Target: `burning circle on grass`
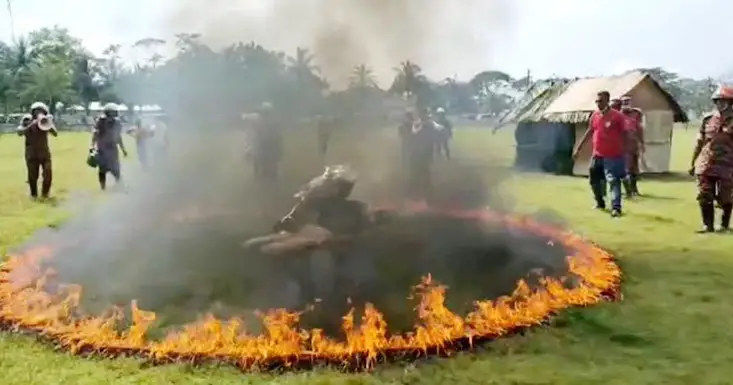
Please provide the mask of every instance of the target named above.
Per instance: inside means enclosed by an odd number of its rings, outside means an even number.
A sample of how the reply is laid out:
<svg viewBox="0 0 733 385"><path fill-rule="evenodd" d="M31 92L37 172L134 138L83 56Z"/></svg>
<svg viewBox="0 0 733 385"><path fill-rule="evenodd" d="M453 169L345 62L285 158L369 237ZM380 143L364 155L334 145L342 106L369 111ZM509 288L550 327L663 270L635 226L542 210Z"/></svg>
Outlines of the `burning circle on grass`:
<svg viewBox="0 0 733 385"><path fill-rule="evenodd" d="M530 233L565 247L569 252L567 259L568 272L578 279L571 285L556 277L544 277L534 287L521 279L512 294L493 299L475 300L472 309L463 317L446 307L446 287L436 284L428 274L415 289L418 304L415 310L415 325L407 333L395 333L389 328L383 312L375 305L366 303L359 323L353 309L341 318L341 338L335 338L321 329L304 327L300 323L303 313L280 309L260 313L264 332L256 335L244 332L242 319L219 320L211 315L184 326L158 340L148 339L147 334L156 319L156 313L139 309L135 300L131 305L131 315L126 318L118 307L105 316L82 315L80 307L81 287L73 285L60 286L52 270L43 267L43 262L54 256L54 249L37 247L3 264L0 274L0 321L5 329L35 334L77 354L90 354L108 357L127 355L143 358L155 364L175 362L226 362L245 370L264 370L278 368L301 368L325 364L353 370L369 369L379 362L438 354L469 348L475 343L508 335L524 328L540 324L557 311L576 306L586 306L617 298L621 275L619 268L608 253L572 233L525 218L503 216L486 211L461 211L448 213L454 218L489 222L517 232ZM119 326L124 318L127 326L121 330Z"/></svg>

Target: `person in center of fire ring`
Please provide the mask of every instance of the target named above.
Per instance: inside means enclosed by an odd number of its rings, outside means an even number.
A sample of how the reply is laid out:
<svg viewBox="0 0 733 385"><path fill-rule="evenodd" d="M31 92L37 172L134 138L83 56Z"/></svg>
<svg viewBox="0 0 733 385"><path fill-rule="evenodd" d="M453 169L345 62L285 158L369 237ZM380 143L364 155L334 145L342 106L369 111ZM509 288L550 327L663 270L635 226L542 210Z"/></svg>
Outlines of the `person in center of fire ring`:
<svg viewBox="0 0 733 385"><path fill-rule="evenodd" d="M443 155L446 159L450 159L450 149L449 145L453 135L453 127L446 115L445 109L441 108L436 108L436 123L440 129L438 131L436 135L436 151L439 155Z"/></svg>
<svg viewBox="0 0 733 385"><path fill-rule="evenodd" d="M41 171L42 178L41 199L48 199L52 185L53 175L51 153L48 140L49 133L55 137L59 135L56 129L51 123L49 129L45 130L39 125L41 116L49 116L49 109L46 104L40 102L36 102L31 105L31 114L23 117L20 125L17 130L17 135L25 137L25 158L27 170L27 181L31 198L35 200L38 198L38 190L39 168Z"/></svg>
<svg viewBox="0 0 733 385"><path fill-rule="evenodd" d="M356 182L356 176L348 167L340 165L325 168L325 172L320 176L313 179L294 196L299 202L273 227L277 235L249 241L250 245L269 240L275 240L261 249L276 255L290 251L302 250L306 245L318 245L327 247L318 247L310 258L291 262L294 276L300 276L303 271L309 271L313 274L322 273L333 268L336 276L326 277L304 277L301 282L305 297L312 297L325 288L327 292L332 290L334 284L350 293L367 282L372 271L366 258L341 258L343 252L350 252L340 245L348 245L339 241L351 239L364 231L373 222L366 203L350 198ZM332 256L333 266L307 267L302 264L317 264ZM359 272L356 277L347 277L337 274L344 271ZM345 263L356 264L348 269ZM331 289L323 286L319 289L319 285L331 286Z"/></svg>
<svg viewBox="0 0 733 385"><path fill-rule="evenodd" d="M711 96L717 110L703 119L692 158L692 164L689 174L697 176L698 188L697 199L699 203L703 226L698 233L710 233L715 231L714 225L715 219L715 201L717 200L722 210L722 214L720 232L728 232L730 227L731 214L733 207L732 195L733 191L733 86L720 86Z"/></svg>
<svg viewBox="0 0 733 385"><path fill-rule="evenodd" d="M436 124L431 117L427 108L420 108L418 115L418 119L413 122L410 134L407 140L408 156L408 193L411 198L418 199L426 199L431 185L431 165L433 160L435 148Z"/></svg>
<svg viewBox="0 0 733 385"><path fill-rule="evenodd" d="M253 134L252 159L256 177L266 181L274 181L277 177L279 164L282 157L282 144L281 129L274 114L273 107L270 103L266 102L261 105L257 118L253 125Z"/></svg>
<svg viewBox="0 0 733 385"><path fill-rule="evenodd" d="M573 153L573 160L577 159L579 150L592 136L592 156L590 161L589 180L596 203L596 208L606 210L605 193L605 185L604 181L608 183L611 193L611 216L618 217L622 215L622 180L625 175L625 157L626 121L622 113L610 107L610 94L606 90L597 93L596 103L599 110L593 112L590 118L588 129Z"/></svg>
<svg viewBox="0 0 733 385"><path fill-rule="evenodd" d="M626 123L627 139L625 147L626 151L626 177L624 181L624 186L627 198L632 198L640 195L638 188L638 181L640 173L640 165L645 149L643 119L643 112L639 109L633 107L632 101L631 97L626 96L621 99L622 106L621 110L626 119Z"/></svg>
<svg viewBox="0 0 733 385"><path fill-rule="evenodd" d="M128 155L122 139L122 125L119 118L118 107L112 103L108 103L103 108L103 115L96 120L93 132L90 151L96 150L97 154L98 174L99 185L102 190L106 190L107 184L107 173L112 174L116 182L116 186L122 187L121 182L122 179L119 155L120 150L126 158Z"/></svg>

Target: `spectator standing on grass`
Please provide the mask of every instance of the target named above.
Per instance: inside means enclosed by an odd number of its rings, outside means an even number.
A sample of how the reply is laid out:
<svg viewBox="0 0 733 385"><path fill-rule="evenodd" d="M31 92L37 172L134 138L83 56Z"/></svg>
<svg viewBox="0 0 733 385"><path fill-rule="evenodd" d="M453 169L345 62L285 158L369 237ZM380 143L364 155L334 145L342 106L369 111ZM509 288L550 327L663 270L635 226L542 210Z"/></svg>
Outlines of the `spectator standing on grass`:
<svg viewBox="0 0 733 385"><path fill-rule="evenodd" d="M621 111L622 107L622 103L621 99L617 98L613 98L610 102L610 108L617 111Z"/></svg>
<svg viewBox="0 0 733 385"><path fill-rule="evenodd" d="M626 145L626 177L624 181L624 186L627 198L632 198L640 195L638 188L638 181L640 173L640 164L645 151L643 119L643 112L639 109L633 107L632 101L631 97L626 96L621 99L622 107L622 112L626 119L627 140Z"/></svg>
<svg viewBox="0 0 733 385"><path fill-rule="evenodd" d="M403 167L407 167L409 160L409 143L412 131L413 124L416 120L416 117L413 111L408 110L405 113L403 120L398 128L398 133L400 141L401 158Z"/></svg>
<svg viewBox="0 0 733 385"><path fill-rule="evenodd" d="M590 139L592 140L592 154L589 171L589 180L597 209L606 210L605 193L605 180L610 188L611 202L611 216L618 217L622 215L622 180L625 175L625 159L626 121L622 113L610 107L610 95L608 91L600 91L597 95L596 104L598 109L591 114L588 129L573 153L573 160L577 159L579 149Z"/></svg>
<svg viewBox="0 0 733 385"><path fill-rule="evenodd" d="M431 118L427 108L421 108L417 120L413 122L407 142L408 156L408 186L409 194L412 198L419 199L425 199L431 185L431 167L434 156L435 148L436 122Z"/></svg>
<svg viewBox="0 0 733 385"><path fill-rule="evenodd" d="M253 123L253 133L252 138L254 143L251 148L251 153L255 175L262 180L273 182L277 177L279 165L282 157L282 139L281 127L273 111L273 107L270 103L264 102L260 108L258 116Z"/></svg>
<svg viewBox="0 0 733 385"><path fill-rule="evenodd" d="M444 156L446 159L450 159L450 149L449 145L453 135L453 127L450 121L449 121L443 108L438 108L436 111L436 122L438 126L438 129L436 137L436 151L440 157L440 155Z"/></svg>
<svg viewBox="0 0 733 385"><path fill-rule="evenodd" d="M336 120L334 116L330 115L325 115L323 116L319 116L317 122L317 131L319 152L322 157L325 157L328 149L328 145L336 125Z"/></svg>
<svg viewBox="0 0 733 385"><path fill-rule="evenodd" d="M35 200L38 198L38 189L39 170L40 168L42 177L41 196L42 199L48 199L52 185L52 180L53 176L51 154L48 139L49 133L55 137L59 134L53 124L49 130L42 130L39 125L39 117L44 115L49 116L49 109L47 105L41 102L36 102L31 105L31 114L25 116L17 130L17 135L25 137L25 158L27 170L27 181L31 198Z"/></svg>
<svg viewBox="0 0 733 385"><path fill-rule="evenodd" d="M689 173L697 177L698 194L697 199L699 203L703 226L699 233L709 233L714 232L715 210L715 201L717 200L722 210L722 214L720 232L728 232L733 208L732 196L733 192L733 86L721 86L711 96L717 110L703 119L692 156L692 163Z"/></svg>
<svg viewBox="0 0 733 385"><path fill-rule="evenodd" d="M128 134L134 137L136 144L136 148L139 162L144 170L148 169L149 161L149 148L148 144L152 133L144 126L141 119L138 117L133 120L132 127L128 130Z"/></svg>
<svg viewBox="0 0 733 385"><path fill-rule="evenodd" d="M165 157L168 151L169 143L169 127L166 121L168 117L160 117L150 128L152 137L150 139L150 149L152 157L152 162L156 163Z"/></svg>

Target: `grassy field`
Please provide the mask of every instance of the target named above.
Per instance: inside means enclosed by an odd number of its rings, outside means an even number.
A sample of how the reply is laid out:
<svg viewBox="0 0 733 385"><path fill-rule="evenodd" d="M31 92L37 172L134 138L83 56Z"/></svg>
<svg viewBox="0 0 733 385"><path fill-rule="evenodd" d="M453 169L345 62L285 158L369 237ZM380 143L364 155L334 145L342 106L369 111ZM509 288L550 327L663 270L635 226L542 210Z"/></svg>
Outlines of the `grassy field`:
<svg viewBox="0 0 733 385"><path fill-rule="evenodd" d="M551 210L569 221L572 227L615 253L618 257L626 275L623 302L567 312L556 319L553 327L532 330L524 336L493 342L477 352L405 367L397 366L381 369L371 374L349 375L327 371L279 376L242 374L227 368L194 369L180 365L141 370L139 363L131 360L101 361L79 359L53 351L29 338L0 333L0 383L7 385L96 384L451 384L732 384L733 332L728 319L733 313L733 303L728 300L733 287L733 236L718 235L702 236L693 234L699 223L692 179L680 177L646 180L639 186L648 197L627 204L625 218L613 220L606 214L591 210L592 203L586 179L544 175L514 176L508 186L522 211ZM65 213L50 204L33 203L27 200L20 140L11 136L1 136L0 144L0 253L20 243L38 228L61 221ZM94 189L96 176L82 163L87 137L67 133L54 141L55 193L62 198L76 191ZM495 152L510 161L512 134L503 132L493 136L485 131L466 129L458 133L455 145L470 151ZM679 172L685 170L694 136L692 132L679 129L675 135L673 166Z"/></svg>

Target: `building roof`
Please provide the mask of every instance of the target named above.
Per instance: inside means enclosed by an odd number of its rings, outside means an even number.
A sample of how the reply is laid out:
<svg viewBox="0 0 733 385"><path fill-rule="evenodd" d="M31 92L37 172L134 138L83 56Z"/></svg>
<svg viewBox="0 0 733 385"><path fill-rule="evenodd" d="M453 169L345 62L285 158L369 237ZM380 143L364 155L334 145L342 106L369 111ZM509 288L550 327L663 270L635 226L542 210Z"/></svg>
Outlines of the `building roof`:
<svg viewBox="0 0 733 385"><path fill-rule="evenodd" d="M627 94L643 81L648 80L658 89L669 104L675 115L675 122L687 122L688 118L685 112L673 96L647 73L633 71L621 75L570 80L562 80L533 86L525 97L514 110L501 119L500 124L524 121L545 121L563 123L578 123L587 121L592 113L596 108L595 102L598 90L607 90L613 97Z"/></svg>

